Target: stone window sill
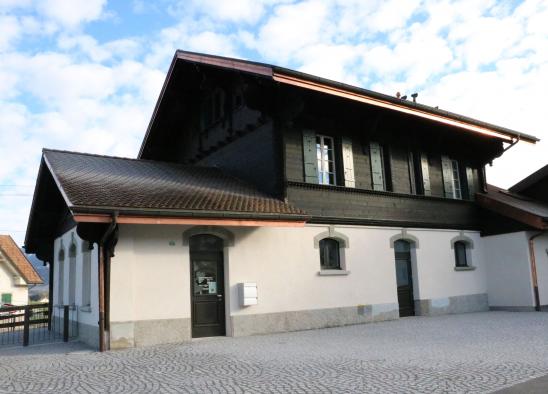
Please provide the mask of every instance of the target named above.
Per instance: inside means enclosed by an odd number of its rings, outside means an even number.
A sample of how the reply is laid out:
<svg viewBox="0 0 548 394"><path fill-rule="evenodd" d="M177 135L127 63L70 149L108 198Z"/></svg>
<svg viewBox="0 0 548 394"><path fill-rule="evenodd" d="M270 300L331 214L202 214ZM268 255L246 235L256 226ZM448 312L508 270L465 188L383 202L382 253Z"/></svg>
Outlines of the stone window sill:
<svg viewBox="0 0 548 394"><path fill-rule="evenodd" d="M82 312L86 312L88 313L92 312L92 308L91 307L86 305L87 306L80 306L79 310Z"/></svg>
<svg viewBox="0 0 548 394"><path fill-rule="evenodd" d="M321 276L340 276L349 275L350 273L350 271L344 270L338 270L332 269L334 270L322 270L318 272L318 275Z"/></svg>
<svg viewBox="0 0 548 394"><path fill-rule="evenodd" d="M472 271L476 269L476 267L474 266L469 266L465 267L454 267L454 270L457 271Z"/></svg>

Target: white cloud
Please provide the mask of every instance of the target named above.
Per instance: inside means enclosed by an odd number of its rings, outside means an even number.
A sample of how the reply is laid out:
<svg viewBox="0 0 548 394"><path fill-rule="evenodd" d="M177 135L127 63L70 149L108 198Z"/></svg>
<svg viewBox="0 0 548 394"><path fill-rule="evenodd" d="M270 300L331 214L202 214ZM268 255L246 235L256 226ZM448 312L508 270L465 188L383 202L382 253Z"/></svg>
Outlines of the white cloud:
<svg viewBox="0 0 548 394"><path fill-rule="evenodd" d="M274 15L269 18L259 31L256 50L268 59L275 59L279 62L284 63L293 55L297 53L308 45L319 43L327 26L325 21L329 14L329 8L327 3L316 0L310 0L293 5L283 5L276 8ZM323 44L330 44L324 41Z"/></svg>
<svg viewBox="0 0 548 394"><path fill-rule="evenodd" d="M304 48L295 55L303 65L298 70L315 75L350 84L360 84L358 68L360 60L360 53L364 49L358 46L344 45L330 45L318 44Z"/></svg>
<svg viewBox="0 0 548 394"><path fill-rule="evenodd" d="M9 49L10 49L16 39L20 36L21 32L20 25L16 17L8 15L0 15L0 53Z"/></svg>
<svg viewBox="0 0 548 394"><path fill-rule="evenodd" d="M74 28L83 23L99 19L103 14L103 9L106 3L106 0L72 0L68 1L64 0L38 0L36 4L37 10L42 14L68 28Z"/></svg>
<svg viewBox="0 0 548 394"><path fill-rule="evenodd" d="M206 14L215 19L237 22L254 23L258 21L264 13L265 3L259 0L233 0L229 1L207 0L194 0L193 3L197 10Z"/></svg>

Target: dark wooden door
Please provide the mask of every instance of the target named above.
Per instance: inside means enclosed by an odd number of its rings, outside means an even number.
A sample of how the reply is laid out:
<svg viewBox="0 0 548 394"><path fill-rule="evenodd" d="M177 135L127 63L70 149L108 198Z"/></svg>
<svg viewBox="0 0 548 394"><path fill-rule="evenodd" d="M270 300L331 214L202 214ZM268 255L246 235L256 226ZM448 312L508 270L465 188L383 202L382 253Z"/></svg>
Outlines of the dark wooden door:
<svg viewBox="0 0 548 394"><path fill-rule="evenodd" d="M201 251L195 252L191 251L192 285L192 337L222 336L226 334L225 319L225 306L223 256L222 252L205 252Z"/></svg>
<svg viewBox="0 0 548 394"><path fill-rule="evenodd" d="M396 273L397 289L399 308L399 313L400 317L410 316L414 316L415 314L413 291L412 269L411 262L410 244L406 241L397 241L395 244L395 259Z"/></svg>

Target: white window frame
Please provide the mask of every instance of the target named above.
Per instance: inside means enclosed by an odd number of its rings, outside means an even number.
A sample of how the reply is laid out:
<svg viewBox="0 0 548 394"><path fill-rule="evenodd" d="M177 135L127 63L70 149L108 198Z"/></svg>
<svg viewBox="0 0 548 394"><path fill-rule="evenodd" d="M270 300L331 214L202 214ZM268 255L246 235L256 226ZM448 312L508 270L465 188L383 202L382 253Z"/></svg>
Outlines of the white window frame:
<svg viewBox="0 0 548 394"><path fill-rule="evenodd" d="M453 194L453 198L456 199L462 199L462 183L460 177L460 173L459 164L457 160L455 160L451 159L452 174Z"/></svg>
<svg viewBox="0 0 548 394"><path fill-rule="evenodd" d="M333 137L317 134L316 137L316 147L317 169L318 183L324 185L337 185L335 147L335 142ZM333 183L328 182L331 174L333 177ZM332 171L329 171L329 164L332 163ZM327 182L324 180L326 174L327 176ZM331 150L331 157L330 159L329 152ZM328 147L325 149L326 143ZM330 143L331 148L328 148Z"/></svg>

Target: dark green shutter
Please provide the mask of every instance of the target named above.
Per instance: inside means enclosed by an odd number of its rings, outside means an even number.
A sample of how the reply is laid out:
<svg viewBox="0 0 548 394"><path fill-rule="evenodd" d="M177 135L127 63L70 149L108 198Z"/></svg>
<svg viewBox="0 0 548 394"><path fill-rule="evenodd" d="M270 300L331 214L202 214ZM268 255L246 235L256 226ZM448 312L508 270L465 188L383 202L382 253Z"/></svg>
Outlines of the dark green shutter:
<svg viewBox="0 0 548 394"><path fill-rule="evenodd" d="M380 144L376 142L370 142L370 152L371 170L372 176L373 190L384 190L383 164L382 152Z"/></svg>
<svg viewBox="0 0 548 394"><path fill-rule="evenodd" d="M426 153L420 153L420 157L421 171L423 186L424 195L431 195L431 188L429 172L429 168L428 157Z"/></svg>
<svg viewBox="0 0 548 394"><path fill-rule="evenodd" d="M352 146L352 142L350 138L343 138L341 143L343 160L344 174L344 186L349 187L355 188L354 168Z"/></svg>
<svg viewBox="0 0 548 394"><path fill-rule="evenodd" d="M474 201L475 197L476 189L474 178L474 170L470 167L466 167L466 174L468 189L469 199Z"/></svg>
<svg viewBox="0 0 548 394"><path fill-rule="evenodd" d="M441 156L442 164L443 181L444 187L444 194L446 198L454 198L453 187L453 174L452 163L450 158L446 156Z"/></svg>
<svg viewBox="0 0 548 394"><path fill-rule="evenodd" d="M314 131L308 130L303 130L303 148L304 170L305 182L318 184L317 154L316 141L316 135Z"/></svg>

